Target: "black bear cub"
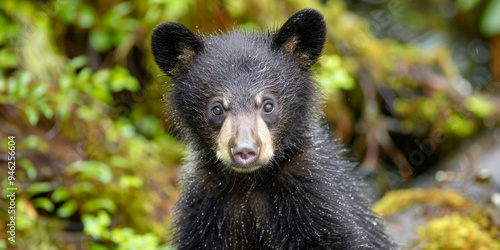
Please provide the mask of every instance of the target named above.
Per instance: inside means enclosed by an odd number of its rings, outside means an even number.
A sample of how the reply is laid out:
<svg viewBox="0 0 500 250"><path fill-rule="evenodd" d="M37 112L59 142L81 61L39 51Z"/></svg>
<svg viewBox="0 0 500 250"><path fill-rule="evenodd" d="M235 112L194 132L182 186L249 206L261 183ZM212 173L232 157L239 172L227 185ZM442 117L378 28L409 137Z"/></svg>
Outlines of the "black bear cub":
<svg viewBox="0 0 500 250"><path fill-rule="evenodd" d="M176 208L174 240L179 249L389 249L395 247L383 230L383 225L371 210L361 190L361 181L351 173L352 164L341 157L342 151L331 139L320 109L320 93L310 70L320 55L326 39L326 26L322 15L314 9L304 9L295 14L278 30L258 34L238 30L211 36L195 34L177 22L164 22L155 28L152 35L152 50L157 64L171 79L170 92L167 99L174 130L189 147L191 154L183 170L181 197Z"/></svg>

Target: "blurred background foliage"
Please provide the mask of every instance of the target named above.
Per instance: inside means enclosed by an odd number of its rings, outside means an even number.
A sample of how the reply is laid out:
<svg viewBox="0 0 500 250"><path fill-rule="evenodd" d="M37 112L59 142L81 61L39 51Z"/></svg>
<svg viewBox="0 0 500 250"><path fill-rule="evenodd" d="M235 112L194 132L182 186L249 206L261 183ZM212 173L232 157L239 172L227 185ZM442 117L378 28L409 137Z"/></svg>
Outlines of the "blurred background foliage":
<svg viewBox="0 0 500 250"><path fill-rule="evenodd" d="M238 26L265 31L281 25L291 14L305 7L316 8L324 14L328 25L327 45L319 63L314 67L317 79L324 93L326 119L334 132L351 150L349 156L359 161L358 171L364 175L380 201L373 208L386 218L391 232L404 248L427 249L499 249L500 241L498 212L500 207L499 179L500 173L500 1L490 0L324 0L320 1L206 0L91 1L77 0L49 0L45 1L1 0L0 8L0 137L3 141L0 158L3 167L7 161L7 136L16 135L16 184L18 188L15 245L7 241L7 172L2 166L2 197L0 201L0 249L169 249L171 210L178 197L176 186L180 165L185 154L180 143L168 133L169 117L165 117L162 96L167 90L164 83L168 80L155 65L150 50L150 32L161 21L177 21L202 34L231 30Z"/></svg>

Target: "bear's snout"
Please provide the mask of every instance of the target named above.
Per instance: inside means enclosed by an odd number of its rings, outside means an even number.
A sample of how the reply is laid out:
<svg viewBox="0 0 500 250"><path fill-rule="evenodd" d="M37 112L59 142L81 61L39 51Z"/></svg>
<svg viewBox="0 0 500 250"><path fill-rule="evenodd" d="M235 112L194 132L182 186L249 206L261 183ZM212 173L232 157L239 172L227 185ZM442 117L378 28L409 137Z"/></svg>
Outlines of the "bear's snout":
<svg viewBox="0 0 500 250"><path fill-rule="evenodd" d="M234 147L231 148L231 151L234 161L244 167L248 167L252 165L258 158L259 153L260 149L261 148L257 147L256 143L249 141L244 141L240 142L237 142Z"/></svg>

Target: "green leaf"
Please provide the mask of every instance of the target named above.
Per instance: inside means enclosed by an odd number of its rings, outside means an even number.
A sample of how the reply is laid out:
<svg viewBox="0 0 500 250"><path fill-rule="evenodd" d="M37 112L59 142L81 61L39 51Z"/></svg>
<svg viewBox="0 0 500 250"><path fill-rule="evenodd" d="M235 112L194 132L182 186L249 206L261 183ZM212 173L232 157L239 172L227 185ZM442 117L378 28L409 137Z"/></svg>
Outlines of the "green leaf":
<svg viewBox="0 0 500 250"><path fill-rule="evenodd" d="M92 89L91 95L100 101L111 106L113 102L113 98L109 91L107 90L105 86L95 85L94 85Z"/></svg>
<svg viewBox="0 0 500 250"><path fill-rule="evenodd" d="M59 79L59 87L60 91L64 91L63 92L71 88L72 82L72 78L68 75L62 75ZM73 61L70 61L70 65L71 63Z"/></svg>
<svg viewBox="0 0 500 250"><path fill-rule="evenodd" d="M116 66L113 68L112 75L110 81L110 89L114 92L120 91L124 89L128 90L133 91L137 90L139 87L139 83L136 78L130 75L130 73L124 68L120 66Z"/></svg>
<svg viewBox="0 0 500 250"><path fill-rule="evenodd" d="M17 76L17 97L22 98L26 97L29 89L28 86L32 79L32 75L30 72L26 71L21 71Z"/></svg>
<svg viewBox="0 0 500 250"><path fill-rule="evenodd" d="M0 75L0 94L5 91L6 87L7 86L6 81L4 77Z"/></svg>
<svg viewBox="0 0 500 250"><path fill-rule="evenodd" d="M464 118L458 115L454 114L447 118L446 123L446 131L450 133L461 137L465 137L469 136L474 132L475 128L475 124L471 121Z"/></svg>
<svg viewBox="0 0 500 250"><path fill-rule="evenodd" d="M165 11L167 13L163 14L171 18L171 20L175 20L181 17L187 13L192 5L193 5L195 1L193 0L171 0L167 2L168 6ZM239 1L231 1L231 4L228 4L228 6L233 6L238 5ZM245 13L245 10L243 10L243 13ZM242 5L244 4L240 4L240 6Z"/></svg>
<svg viewBox="0 0 500 250"><path fill-rule="evenodd" d="M16 53L11 51L7 49L4 49L0 50L0 68L14 68L18 65L19 61L19 59Z"/></svg>
<svg viewBox="0 0 500 250"><path fill-rule="evenodd" d="M65 187L59 187L52 193L51 198L55 203L61 202L67 200L69 197L70 199L70 194L67 188Z"/></svg>
<svg viewBox="0 0 500 250"><path fill-rule="evenodd" d="M33 200L32 201L33 206L36 208L41 208L50 213L54 211L54 205L49 199L44 197L40 197Z"/></svg>
<svg viewBox="0 0 500 250"><path fill-rule="evenodd" d="M16 82L15 78L11 77L9 77L7 81L7 95L10 97L15 97L16 91L17 89Z"/></svg>
<svg viewBox="0 0 500 250"><path fill-rule="evenodd" d="M149 8L146 13L145 17L144 18L147 23L157 23L161 16L162 16L163 12L160 8ZM176 20L175 16L174 18L173 16L171 20Z"/></svg>
<svg viewBox="0 0 500 250"><path fill-rule="evenodd" d="M91 95L95 97L97 99L109 105L113 103L113 99L110 92L109 93L108 86L109 80L111 76L111 70L107 69L103 69L105 70L100 70L96 72L92 75L93 88L92 89Z"/></svg>
<svg viewBox="0 0 500 250"><path fill-rule="evenodd" d="M97 190L94 184L93 184L89 182L80 182L75 184L71 187L71 188L74 193L78 195L83 194L89 194L93 195L97 194Z"/></svg>
<svg viewBox="0 0 500 250"><path fill-rule="evenodd" d="M500 1L496 0L490 0L490 1L487 6L486 6L481 18L480 25L480 29L483 34L490 37L500 33Z"/></svg>
<svg viewBox="0 0 500 250"><path fill-rule="evenodd" d="M108 250L109 248L102 244L94 243L90 242L89 245L89 249L92 250Z"/></svg>
<svg viewBox="0 0 500 250"><path fill-rule="evenodd" d="M111 213L112 213L116 212L117 208L113 201L109 199L104 198L100 198L98 199L94 199L87 202L85 204L82 209L86 212L92 212L100 210L106 210Z"/></svg>
<svg viewBox="0 0 500 250"><path fill-rule="evenodd" d="M77 113L78 117L79 117L85 121L89 122L95 120L98 116L99 115L97 111L88 106L82 106L78 108Z"/></svg>
<svg viewBox="0 0 500 250"><path fill-rule="evenodd" d="M70 201L66 201L62 206L57 209L56 213L58 217L63 218L67 218L71 216L75 213L77 209L77 205L75 201L73 200L68 200Z"/></svg>
<svg viewBox="0 0 500 250"><path fill-rule="evenodd" d="M151 115L147 115L137 120L136 125L140 132L146 135L151 136L163 132L163 128L160 122L157 117Z"/></svg>
<svg viewBox="0 0 500 250"><path fill-rule="evenodd" d="M68 173L72 174L79 173L79 175L83 180L90 179L94 179L98 180L103 183L106 184L111 182L113 178L113 174L110 167L106 163L97 161L78 161L73 163L68 166Z"/></svg>
<svg viewBox="0 0 500 250"><path fill-rule="evenodd" d="M113 155L115 156L110 156L108 159L109 164L114 167L125 168L130 168L130 163L129 159L118 155Z"/></svg>
<svg viewBox="0 0 500 250"><path fill-rule="evenodd" d="M116 5L111 11L113 15L120 17L122 17L132 12L132 6L130 2L123 2L123 3Z"/></svg>
<svg viewBox="0 0 500 250"><path fill-rule="evenodd" d="M2 148L4 151L8 151L8 146L9 148L8 142L10 141L8 137L6 136L5 136L2 142ZM6 180L5 178L1 180ZM111 157L108 158L108 159L109 160Z"/></svg>
<svg viewBox="0 0 500 250"><path fill-rule="evenodd" d="M109 233L107 228L111 223L111 219L109 215L104 211L99 211L97 216L93 216L88 214L84 214L82 217L82 222L84 225L84 231L87 235L91 235L94 239L98 240L102 238L106 238L107 237Z"/></svg>
<svg viewBox="0 0 500 250"><path fill-rule="evenodd" d="M38 103L38 107L40 110L44 115L47 119L51 119L53 117L54 113L54 112L50 106L45 101L43 102Z"/></svg>
<svg viewBox="0 0 500 250"><path fill-rule="evenodd" d="M86 66L88 62L87 56L83 55L79 56L78 56L71 59L68 64L68 68L72 71L73 71L80 68Z"/></svg>
<svg viewBox="0 0 500 250"><path fill-rule="evenodd" d="M127 188L131 187L136 188L142 187L143 183L143 180L137 176L125 175L120 178L120 187L123 188Z"/></svg>
<svg viewBox="0 0 500 250"><path fill-rule="evenodd" d="M120 245L123 249L157 249L158 245L162 240L157 236L152 233L147 233L142 235L136 234L132 228L127 227L125 228L114 228L111 233L111 240L116 243Z"/></svg>
<svg viewBox="0 0 500 250"><path fill-rule="evenodd" d="M37 83L33 88L32 92L31 90L30 97L35 100L36 100L46 94L48 87L49 86L45 83Z"/></svg>
<svg viewBox="0 0 500 250"><path fill-rule="evenodd" d="M456 0L456 4L459 10L464 11L464 12L468 11L472 9L476 6L482 1L480 0Z"/></svg>
<svg viewBox="0 0 500 250"><path fill-rule="evenodd" d="M34 180L35 179L37 175L37 171L35 167L32 162L28 159L24 157L20 159L19 158L18 162L25 170L30 180Z"/></svg>
<svg viewBox="0 0 500 250"><path fill-rule="evenodd" d="M440 110L439 106L435 99L425 99L421 102L420 102L418 107L421 114L422 114L423 118L427 118L425 119L430 122L435 121L440 114L439 110Z"/></svg>
<svg viewBox="0 0 500 250"><path fill-rule="evenodd" d="M131 34L135 31L140 24L140 22L139 21L132 18L127 18L123 20L122 23L123 30L128 31L127 34L128 38L132 40L133 34Z"/></svg>
<svg viewBox="0 0 500 250"><path fill-rule="evenodd" d="M467 99L465 103L466 107L469 111L473 113L477 116L481 118L494 114L495 110L495 104L490 101L477 96L472 96Z"/></svg>
<svg viewBox="0 0 500 250"><path fill-rule="evenodd" d="M25 149L36 149L41 152L45 154L48 150L48 146L46 142L41 139L37 136L32 134L27 137L19 144L19 148L24 150Z"/></svg>
<svg viewBox="0 0 500 250"><path fill-rule="evenodd" d="M88 81L91 76L93 72L91 68L89 67L84 67L78 74L77 79L79 83L83 83L86 86L90 86L88 82Z"/></svg>
<svg viewBox="0 0 500 250"><path fill-rule="evenodd" d="M355 81L342 66L342 60L340 56L334 55L329 55L331 56L326 56L322 59L320 59L320 63L321 67L319 72L316 77L318 81L323 89L331 91L346 90L352 90L355 86Z"/></svg>
<svg viewBox="0 0 500 250"><path fill-rule="evenodd" d="M107 86L107 82L109 81L111 75L111 71L108 69L104 69L96 72L92 75L92 79L96 85L103 86L103 87Z"/></svg>
<svg viewBox="0 0 500 250"><path fill-rule="evenodd" d="M84 6L80 11L78 16L77 25L82 28L88 28L92 27L95 23L95 21L97 18L94 9L88 6Z"/></svg>
<svg viewBox="0 0 500 250"><path fill-rule="evenodd" d="M60 16L62 20L68 24L72 24L75 20L78 8L80 5L80 0L74 0L72 1L57 1L57 6L56 10L58 15Z"/></svg>
<svg viewBox="0 0 500 250"><path fill-rule="evenodd" d="M240 26L247 30L257 30L262 29L262 26L255 22L246 22Z"/></svg>
<svg viewBox="0 0 500 250"><path fill-rule="evenodd" d="M62 120L66 120L70 115L71 107L72 106L70 102L59 102L56 108L56 113L60 116Z"/></svg>
<svg viewBox="0 0 500 250"><path fill-rule="evenodd" d="M104 52L108 50L112 47L112 37L105 30L99 29L93 29L90 33L89 37L89 41L92 47L99 52Z"/></svg>
<svg viewBox="0 0 500 250"><path fill-rule="evenodd" d="M16 211L17 209L16 214L19 213L23 215L21 216L16 216L16 229L24 231L24 230L29 229L27 230L34 228L36 223L39 218L37 214L34 214L27 211L30 211L31 203L30 205L26 204L31 202L30 201L26 199L19 199L17 200Z"/></svg>
<svg viewBox="0 0 500 250"><path fill-rule="evenodd" d="M7 249L7 245L6 240L2 239L0 239L0 249L2 250Z"/></svg>
<svg viewBox="0 0 500 250"><path fill-rule="evenodd" d="M34 196L38 194L44 193L48 193L49 192L53 189L51 183L47 182L37 182L35 183L30 184L26 190L26 193L30 196Z"/></svg>
<svg viewBox="0 0 500 250"><path fill-rule="evenodd" d="M39 119L39 113L35 108L31 106L28 106L24 108L24 112L27 118L28 118L28 123L29 121L30 125L34 126L38 123Z"/></svg>
<svg viewBox="0 0 500 250"><path fill-rule="evenodd" d="M109 29L116 30L122 29L124 28L121 22L121 19L132 11L132 6L130 2L124 2L122 3L117 5L110 11L104 16L103 21L104 25Z"/></svg>

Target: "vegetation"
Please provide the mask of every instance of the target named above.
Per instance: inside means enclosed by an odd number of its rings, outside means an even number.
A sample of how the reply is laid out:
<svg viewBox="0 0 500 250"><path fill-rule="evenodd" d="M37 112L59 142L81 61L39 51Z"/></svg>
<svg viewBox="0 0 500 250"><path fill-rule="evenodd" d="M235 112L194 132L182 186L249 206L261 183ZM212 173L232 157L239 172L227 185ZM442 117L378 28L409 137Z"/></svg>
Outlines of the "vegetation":
<svg viewBox="0 0 500 250"><path fill-rule="evenodd" d="M2 0L0 6L0 137L3 141L0 151L0 165L7 165L9 149L8 136L15 136L16 238L15 245L8 241L8 189L10 185L7 172L1 167L2 195L0 202L0 248L36 249L140 249L169 248L171 210L178 197L176 183L184 152L180 143L168 133L169 117L165 117L162 96L167 90L164 83L168 80L154 64L149 45L151 29L163 21L177 21L203 33L229 30L236 26L265 31L301 8L313 7L325 14L329 30L327 45L320 62L315 66L317 78L325 94L325 115L335 134L352 149L352 155L360 160L359 170L374 180L381 193L392 189L406 187L421 173L455 151L460 143L483 132L498 129L500 122L499 88L491 82L499 79L498 68L488 69L499 57L500 50L483 44L499 41L500 2L492 0L458 1L433 0L419 1L390 1L369 11L359 8L358 1L274 1L178 0L114 1L54 0L44 1ZM499 246L498 228L482 206L454 191L435 189L407 189L389 192L374 209L387 217L419 203L444 204L452 209L446 215L437 217L418 230L416 243L431 249L461 246L483 246L489 250ZM452 44L466 40L475 45L465 53ZM461 24L481 33L457 32ZM454 10L455 18L443 17L446 7ZM432 27L439 35L425 33Z"/></svg>

